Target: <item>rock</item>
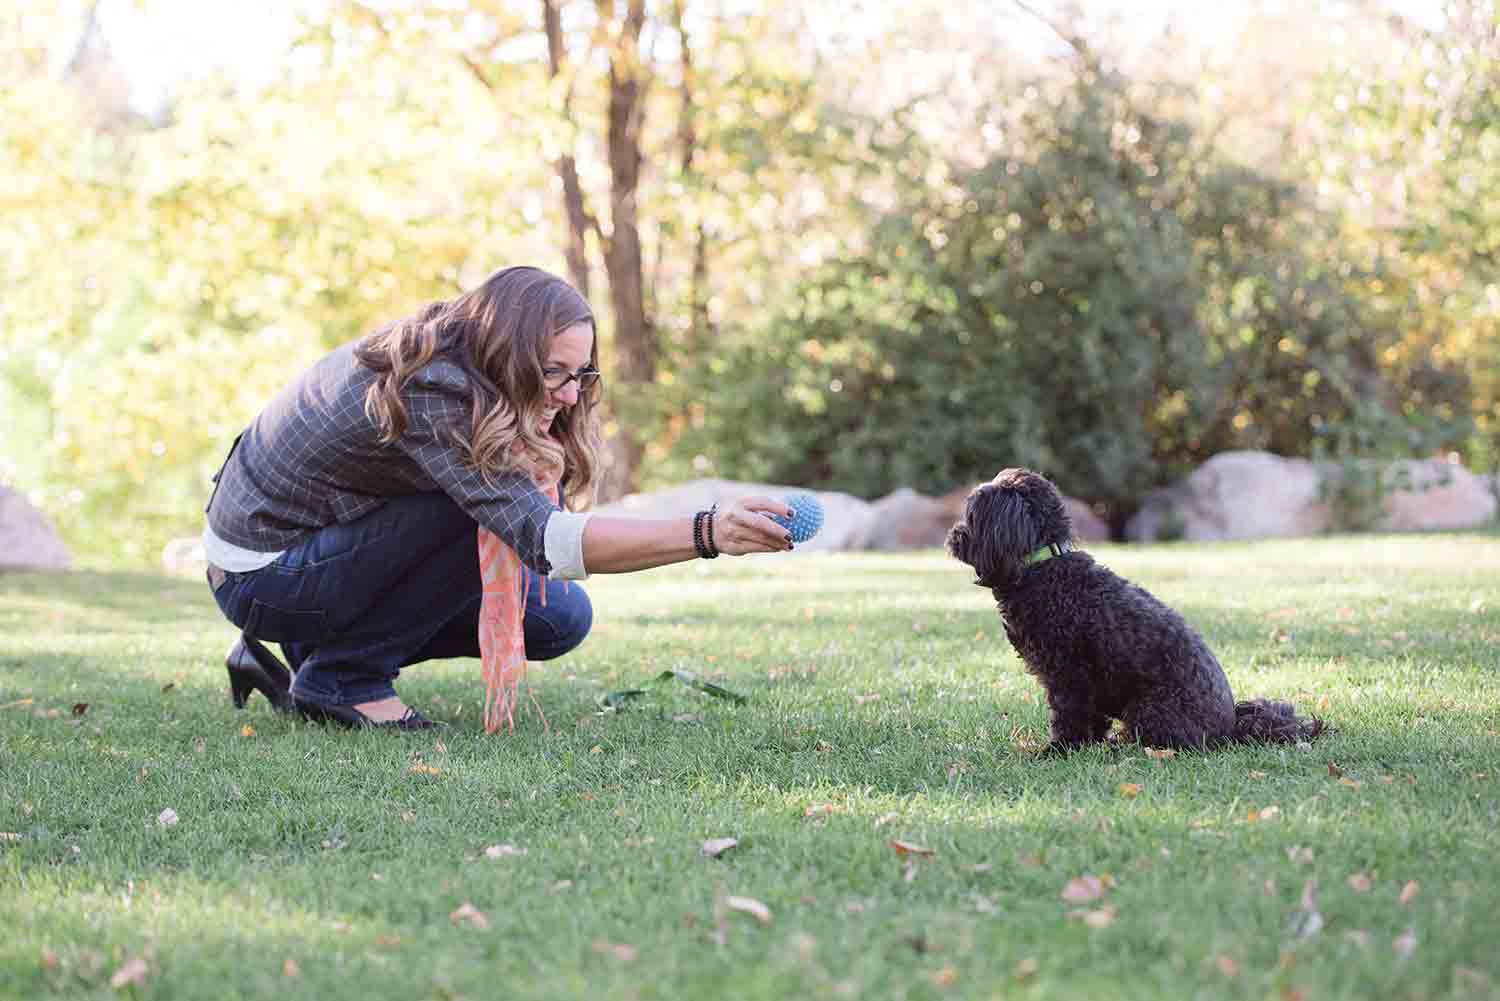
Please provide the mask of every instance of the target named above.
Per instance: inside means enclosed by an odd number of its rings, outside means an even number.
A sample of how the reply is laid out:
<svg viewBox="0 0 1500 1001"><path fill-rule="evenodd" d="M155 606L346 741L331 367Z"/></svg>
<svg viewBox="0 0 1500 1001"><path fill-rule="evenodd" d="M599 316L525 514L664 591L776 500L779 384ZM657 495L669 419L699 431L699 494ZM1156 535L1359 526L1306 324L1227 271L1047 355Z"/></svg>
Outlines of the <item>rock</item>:
<svg viewBox="0 0 1500 1001"><path fill-rule="evenodd" d="M1084 502L1075 498L1064 496L1063 501L1073 527L1074 539L1081 542L1106 542L1110 540L1110 530L1108 524L1101 518Z"/></svg>
<svg viewBox="0 0 1500 1001"><path fill-rule="evenodd" d="M71 564L71 554L48 517L33 506L19 492L0 484L0 570L66 570Z"/></svg>
<svg viewBox="0 0 1500 1001"><path fill-rule="evenodd" d="M1125 535L1129 541L1144 542L1179 539L1192 541L1237 540L1311 535L1326 532L1333 528L1333 512L1321 494L1322 476L1317 466L1309 460L1281 457L1262 451L1230 451L1213 456L1180 483L1148 494L1139 512L1126 524Z"/></svg>
<svg viewBox="0 0 1500 1001"><path fill-rule="evenodd" d="M191 575L200 577L206 572L207 562L201 537L186 537L170 540L164 547L161 558L164 571L169 574Z"/></svg>
<svg viewBox="0 0 1500 1001"><path fill-rule="evenodd" d="M933 498L903 487L873 502L871 520L863 548L878 550L893 550L942 546L952 525L962 516L963 499L952 500L955 492L940 498Z"/></svg>
<svg viewBox="0 0 1500 1001"><path fill-rule="evenodd" d="M1406 460L1379 467L1364 464L1353 468L1385 483L1380 511L1373 520L1345 510L1343 515L1324 493L1324 484L1336 485L1345 468L1333 463L1322 464L1255 451L1236 451L1217 454L1181 482L1148 495L1140 510L1125 528L1129 541L1253 539L1303 536L1368 527L1382 531L1417 531L1477 528L1494 521L1498 509L1494 481L1442 460Z"/></svg>
<svg viewBox="0 0 1500 1001"><path fill-rule="evenodd" d="M1460 466L1437 459L1396 462L1386 470L1386 484L1390 491L1383 499L1383 515L1374 527L1386 531L1422 531L1478 528L1494 521L1497 514L1496 480L1480 476Z"/></svg>

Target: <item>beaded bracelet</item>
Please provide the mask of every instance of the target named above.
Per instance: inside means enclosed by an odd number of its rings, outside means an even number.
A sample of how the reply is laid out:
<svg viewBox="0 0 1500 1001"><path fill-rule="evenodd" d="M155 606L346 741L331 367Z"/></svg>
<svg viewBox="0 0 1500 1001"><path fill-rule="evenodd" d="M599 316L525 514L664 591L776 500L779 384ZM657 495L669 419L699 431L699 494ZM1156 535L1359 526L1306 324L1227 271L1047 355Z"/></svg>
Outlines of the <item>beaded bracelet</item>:
<svg viewBox="0 0 1500 1001"><path fill-rule="evenodd" d="M700 511L695 514L693 526L693 540L695 551L700 558L707 559L714 558L719 554L706 543L703 526L705 519L711 518L711 511Z"/></svg>
<svg viewBox="0 0 1500 1001"><path fill-rule="evenodd" d="M720 554L714 535L714 516L717 507L716 503L708 510L705 521L707 546L711 553L710 558L717 558Z"/></svg>

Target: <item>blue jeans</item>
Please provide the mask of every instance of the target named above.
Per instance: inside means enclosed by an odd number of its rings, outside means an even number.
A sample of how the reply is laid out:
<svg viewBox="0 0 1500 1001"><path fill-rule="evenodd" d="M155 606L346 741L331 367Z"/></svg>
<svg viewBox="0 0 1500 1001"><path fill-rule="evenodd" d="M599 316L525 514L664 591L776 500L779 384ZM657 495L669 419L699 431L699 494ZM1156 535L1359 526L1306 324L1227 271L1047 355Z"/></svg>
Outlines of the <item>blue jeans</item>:
<svg viewBox="0 0 1500 1001"><path fill-rule="evenodd" d="M295 674L291 693L300 700L332 705L358 704L395 695L393 683L403 667L431 659L479 657L478 618L482 598L475 521L443 493L399 497L354 523L329 525L260 570L227 574L213 596L227 619L252 637L280 644ZM578 582L545 581L527 569L531 579L523 622L527 659L546 660L561 656L581 644L592 624L592 606Z"/></svg>

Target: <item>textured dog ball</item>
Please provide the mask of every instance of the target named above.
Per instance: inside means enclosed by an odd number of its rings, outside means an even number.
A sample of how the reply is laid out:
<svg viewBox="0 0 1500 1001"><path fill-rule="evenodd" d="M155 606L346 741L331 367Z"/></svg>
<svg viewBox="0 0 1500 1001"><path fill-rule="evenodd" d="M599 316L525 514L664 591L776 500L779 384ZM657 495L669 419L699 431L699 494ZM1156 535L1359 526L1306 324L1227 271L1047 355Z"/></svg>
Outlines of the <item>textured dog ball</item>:
<svg viewBox="0 0 1500 1001"><path fill-rule="evenodd" d="M793 510L794 514L790 519L771 515L771 519L789 530L794 543L806 542L812 538L820 531L824 521L824 512L820 501L812 493L798 493L783 498L784 503Z"/></svg>

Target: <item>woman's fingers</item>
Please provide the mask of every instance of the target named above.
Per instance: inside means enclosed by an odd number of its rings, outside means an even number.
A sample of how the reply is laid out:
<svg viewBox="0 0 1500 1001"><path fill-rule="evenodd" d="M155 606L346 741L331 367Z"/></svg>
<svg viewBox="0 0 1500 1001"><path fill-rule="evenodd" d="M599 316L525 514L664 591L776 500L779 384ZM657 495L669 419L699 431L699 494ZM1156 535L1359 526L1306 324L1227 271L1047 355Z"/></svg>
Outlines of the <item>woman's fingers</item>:
<svg viewBox="0 0 1500 1001"><path fill-rule="evenodd" d="M743 499L715 513L715 542L720 550L731 555L739 555L751 552L767 552L784 551L793 547L789 531L769 518L769 514L787 517L791 511L784 503L768 498L755 497Z"/></svg>

